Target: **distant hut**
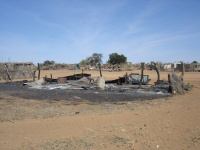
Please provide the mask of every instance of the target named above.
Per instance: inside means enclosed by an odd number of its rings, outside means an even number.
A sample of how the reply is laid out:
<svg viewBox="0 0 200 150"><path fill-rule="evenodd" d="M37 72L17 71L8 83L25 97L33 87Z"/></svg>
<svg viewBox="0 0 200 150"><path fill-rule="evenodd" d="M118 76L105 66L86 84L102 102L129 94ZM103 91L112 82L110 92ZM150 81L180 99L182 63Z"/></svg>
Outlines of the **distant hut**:
<svg viewBox="0 0 200 150"><path fill-rule="evenodd" d="M190 70L192 71L196 71L200 72L200 63L194 62L190 64Z"/></svg>

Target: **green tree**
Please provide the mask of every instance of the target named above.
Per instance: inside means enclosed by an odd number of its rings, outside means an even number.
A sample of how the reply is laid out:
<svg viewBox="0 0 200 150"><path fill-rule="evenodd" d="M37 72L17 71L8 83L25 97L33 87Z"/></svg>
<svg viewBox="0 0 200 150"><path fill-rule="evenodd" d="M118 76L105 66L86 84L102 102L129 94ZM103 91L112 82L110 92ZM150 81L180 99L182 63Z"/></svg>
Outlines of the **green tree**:
<svg viewBox="0 0 200 150"><path fill-rule="evenodd" d="M93 53L93 55L87 58L86 61L92 66L97 66L102 63L102 59L103 55L99 53Z"/></svg>
<svg viewBox="0 0 200 150"><path fill-rule="evenodd" d="M44 61L43 65L45 66L54 65L55 63L55 61L51 61L48 60Z"/></svg>
<svg viewBox="0 0 200 150"><path fill-rule="evenodd" d="M99 65L99 62L101 64L102 63L102 59L103 55L98 53L93 53L93 55L89 57L87 57L87 58L80 61L80 64L84 65L88 65L95 66Z"/></svg>
<svg viewBox="0 0 200 150"><path fill-rule="evenodd" d="M127 57L122 54L120 55L117 53L111 53L113 54L109 54L109 58L108 63L113 65L118 64L124 63L127 62Z"/></svg>

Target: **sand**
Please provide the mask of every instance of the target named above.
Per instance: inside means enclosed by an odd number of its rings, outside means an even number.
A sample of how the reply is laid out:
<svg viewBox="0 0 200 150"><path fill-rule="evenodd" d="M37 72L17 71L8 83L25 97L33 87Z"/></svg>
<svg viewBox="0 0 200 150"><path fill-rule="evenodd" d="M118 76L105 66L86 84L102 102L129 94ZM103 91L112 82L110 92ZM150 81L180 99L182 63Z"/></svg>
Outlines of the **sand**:
<svg viewBox="0 0 200 150"><path fill-rule="evenodd" d="M133 149L137 150L150 149L154 150L157 149L187 150L200 149L200 73L196 72L185 73L184 80L195 86L193 90L183 95L176 95L170 98L132 102L94 104L86 101L67 102L63 101L48 101L28 100L5 95L1 92L0 99L0 149L4 150L19 149L95 149L118 149L122 150ZM72 71L61 70L57 71L41 71L42 76L53 74L54 78L76 73L80 73L80 71ZM127 72L102 72L106 79L113 79L125 74ZM155 71L145 71L144 74L149 74L152 81L149 83L153 84L156 80L157 76ZM88 71L84 73L91 73L95 78L99 73L95 71ZM167 79L167 72L161 72L161 79ZM138 73L141 71L133 71Z"/></svg>

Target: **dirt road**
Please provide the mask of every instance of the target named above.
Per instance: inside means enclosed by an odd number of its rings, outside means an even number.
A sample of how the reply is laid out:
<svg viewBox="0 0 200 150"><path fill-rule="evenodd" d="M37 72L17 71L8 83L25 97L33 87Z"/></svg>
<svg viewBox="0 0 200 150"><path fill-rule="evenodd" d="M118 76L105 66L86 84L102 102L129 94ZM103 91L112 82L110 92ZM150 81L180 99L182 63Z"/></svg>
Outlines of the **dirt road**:
<svg viewBox="0 0 200 150"><path fill-rule="evenodd" d="M135 102L111 103L96 104L85 101L78 102L54 101L41 101L21 99L5 95L1 92L0 99L0 149L4 150L19 149L73 149L127 149L143 150L144 149L158 149L187 150L200 149L200 73L185 73L185 80L195 86L192 91L183 95L179 95L169 98ZM151 77L153 83L156 79L156 73L149 71L148 73ZM116 73L111 75L108 73L107 78L111 78L119 76L124 73ZM167 73L162 73L160 78L167 78ZM92 72L93 77L98 73ZM63 73L56 73L59 76Z"/></svg>

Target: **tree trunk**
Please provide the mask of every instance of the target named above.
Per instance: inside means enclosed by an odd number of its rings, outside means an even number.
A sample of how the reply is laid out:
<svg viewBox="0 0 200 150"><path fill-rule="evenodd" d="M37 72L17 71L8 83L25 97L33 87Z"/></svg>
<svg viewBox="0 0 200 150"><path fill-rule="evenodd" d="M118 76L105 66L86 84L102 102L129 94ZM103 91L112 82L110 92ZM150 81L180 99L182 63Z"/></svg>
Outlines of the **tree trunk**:
<svg viewBox="0 0 200 150"><path fill-rule="evenodd" d="M154 63L154 67L156 72L157 72L157 82L161 81L160 80L160 74L158 68L157 69L157 65L158 64Z"/></svg>
<svg viewBox="0 0 200 150"><path fill-rule="evenodd" d="M102 78L101 66L100 62L99 64L99 69L100 75Z"/></svg>

